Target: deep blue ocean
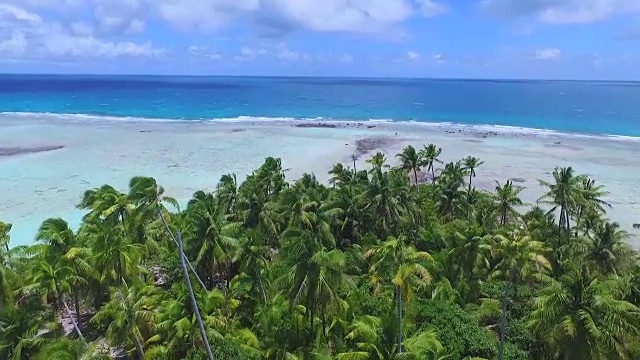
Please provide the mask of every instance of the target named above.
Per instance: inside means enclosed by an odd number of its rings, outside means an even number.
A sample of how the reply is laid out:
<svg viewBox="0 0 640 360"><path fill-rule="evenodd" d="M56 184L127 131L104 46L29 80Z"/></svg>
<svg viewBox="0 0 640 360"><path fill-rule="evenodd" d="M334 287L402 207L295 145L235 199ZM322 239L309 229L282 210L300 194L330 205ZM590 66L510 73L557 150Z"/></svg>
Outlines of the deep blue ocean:
<svg viewBox="0 0 640 360"><path fill-rule="evenodd" d="M535 81L348 78L220 77L109 76L0 75L0 112L71 114L163 119L207 120L224 119L249 120L253 117L268 118L346 120L375 120L461 123L466 124L499 125L582 133L640 136L640 83L628 82Z"/></svg>

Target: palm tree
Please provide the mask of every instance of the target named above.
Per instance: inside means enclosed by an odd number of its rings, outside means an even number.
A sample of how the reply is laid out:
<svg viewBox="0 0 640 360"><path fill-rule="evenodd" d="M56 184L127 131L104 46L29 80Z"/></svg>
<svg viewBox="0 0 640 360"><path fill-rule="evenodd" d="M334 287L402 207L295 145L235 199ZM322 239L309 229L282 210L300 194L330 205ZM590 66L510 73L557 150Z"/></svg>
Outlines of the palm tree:
<svg viewBox="0 0 640 360"><path fill-rule="evenodd" d="M186 212L188 233L186 232L188 253L196 253L195 265L199 274L205 278L209 278L210 284L213 284L217 272L225 272L225 290L228 286L231 276L231 261L237 244L237 240L225 234L223 221L226 205L218 205L217 199L213 195L200 191L195 194L189 204Z"/></svg>
<svg viewBox="0 0 640 360"><path fill-rule="evenodd" d="M534 241L528 236L513 232L509 236L497 235L493 238L494 243L491 248L493 255L497 262L493 276L501 278L507 281L504 292L503 298L500 343L500 351L499 358L502 358L506 333L506 327L507 305L510 287L515 286L519 283L534 276L545 272L551 268L551 264L545 256L546 250L542 242Z"/></svg>
<svg viewBox="0 0 640 360"><path fill-rule="evenodd" d="M0 358L10 360L19 360L32 358L46 343L46 338L40 335L40 331L47 332L53 329L53 325L50 321L50 317L46 317L38 303L35 307L30 306L26 308L19 307L15 304L10 303L5 306L0 306L0 342Z"/></svg>
<svg viewBox="0 0 640 360"><path fill-rule="evenodd" d="M90 239L92 259L94 265L94 269L97 273L100 280L103 284L111 284L122 285L126 280L135 280L142 269L140 265L143 258L143 246L132 242L125 236L121 227L113 227L107 223L100 221L91 221L85 223L84 234Z"/></svg>
<svg viewBox="0 0 640 360"><path fill-rule="evenodd" d="M127 216L135 209L135 205L131 202L128 196L109 185L103 185L103 187L87 190L77 208L91 210L84 218L101 219L109 221L113 224L120 223L123 228L126 228Z"/></svg>
<svg viewBox="0 0 640 360"><path fill-rule="evenodd" d="M633 250L626 242L629 236L627 232L621 229L618 223L603 222L597 225L593 235L591 239L588 243L588 257L595 263L602 274L617 274L626 261L628 264L633 256Z"/></svg>
<svg viewBox="0 0 640 360"><path fill-rule="evenodd" d="M436 177L435 176L435 164L443 162L437 158L442 154L442 149L437 147L434 144L424 145L424 149L419 152L419 156L422 161L420 165L427 168L427 171L430 171L432 175L432 184L435 184Z"/></svg>
<svg viewBox="0 0 640 360"><path fill-rule="evenodd" d="M403 295L407 302L409 302L414 289L423 287L431 282L431 275L425 266L427 262L434 260L429 253L416 250L414 246L407 244L404 237L398 238L390 238L379 245L373 247L366 252L365 256L373 261L370 270L374 284L382 282L391 284L395 287L397 311L398 331L397 352L402 354L403 350L402 304Z"/></svg>
<svg viewBox="0 0 640 360"><path fill-rule="evenodd" d="M574 174L574 170L570 167L564 168L555 168L553 174L554 182L552 183L540 180L541 185L546 187L550 190L538 199L538 203L552 205L552 207L549 211L550 213L560 209L560 216L558 224L559 229L564 228L567 240L570 235L571 223L571 217L574 212L580 200L581 192L581 186L584 176Z"/></svg>
<svg viewBox="0 0 640 360"><path fill-rule="evenodd" d="M8 223L5 223L0 221L0 247L4 247L7 253L8 251L9 253L10 232L12 228L12 224Z"/></svg>
<svg viewBox="0 0 640 360"><path fill-rule="evenodd" d="M617 276L597 277L583 264L555 280L550 280L545 288L541 290L534 302L534 310L530 316L528 327L548 346L555 358L562 358L566 360L581 359L626 359L630 358L626 352L626 345L633 339L640 337L640 309L635 305L624 301L625 287Z"/></svg>
<svg viewBox="0 0 640 360"><path fill-rule="evenodd" d="M396 155L400 160L400 169L404 170L407 173L413 173L414 177L414 184L418 184L417 172L420 171L420 158L414 147L409 145L404 148L402 152Z"/></svg>
<svg viewBox="0 0 640 360"><path fill-rule="evenodd" d="M386 156L381 152L377 152L376 154L371 157L371 158L366 160L366 162L372 165L372 170L376 170L376 169L380 170L384 165L385 167L386 160Z"/></svg>
<svg viewBox="0 0 640 360"><path fill-rule="evenodd" d="M58 338L48 343L35 355L34 360L48 360L52 359L61 360L108 360L112 359L108 351L96 343L88 345L82 341L66 338Z"/></svg>
<svg viewBox="0 0 640 360"><path fill-rule="evenodd" d="M309 330L310 338L314 337L315 331L314 319L319 309L322 314L323 335L326 333L325 324L325 318L327 310L337 311L343 305L337 291L350 283L344 271L346 260L345 255L338 249L328 250L326 246L332 247L336 245L322 240L322 235L315 231L295 229L289 229L283 234L284 240L282 255L290 270L278 281L288 288L288 294L292 306L303 305L306 309L310 325Z"/></svg>
<svg viewBox="0 0 640 360"><path fill-rule="evenodd" d="M519 195L525 188L518 186L513 186L513 181L509 180L502 186L496 181L496 185L494 199L494 203L497 211L500 215L500 224L505 225L513 218L520 216L515 209L515 207L524 205L522 201L519 197Z"/></svg>
<svg viewBox="0 0 640 360"><path fill-rule="evenodd" d="M383 172L378 168L376 168L366 190L357 196L356 201L364 205L364 212L371 216L371 223L378 225L378 231L382 234L390 234L394 232L402 222L402 216L405 208L400 195L406 194L406 190L393 181L393 176L388 172Z"/></svg>
<svg viewBox="0 0 640 360"><path fill-rule="evenodd" d="M87 284L86 278L92 271L91 266L87 261L88 249L83 248L79 243L76 235L65 220L58 218L51 218L44 221L37 233L36 239L47 245L44 249L44 254L45 259L51 267L60 267L68 269L71 273L68 273L69 289L74 303L75 317L75 321L78 327L81 327L80 314L80 293L83 286Z"/></svg>
<svg viewBox="0 0 640 360"><path fill-rule="evenodd" d="M235 174L227 174L222 176L217 186L216 190L216 194L219 201L224 207L226 214L230 213L236 204L239 196L237 179Z"/></svg>
<svg viewBox="0 0 640 360"><path fill-rule="evenodd" d="M604 190L604 186L600 185L596 185L595 181L583 175L579 188L580 192L576 208L576 226L581 228L582 222L595 215L600 216L606 214L606 208L611 208L611 204L601 199L608 196L608 192Z"/></svg>
<svg viewBox="0 0 640 360"><path fill-rule="evenodd" d="M10 236L9 234L12 225L6 223L0 222L0 305L2 305L6 299L12 298L12 290L9 284L9 280L10 274L13 275L13 272L9 265L10 250L8 245L10 240Z"/></svg>
<svg viewBox="0 0 640 360"><path fill-rule="evenodd" d="M328 173L331 177L328 182L333 186L337 186L339 187L346 184L350 183L354 178L354 173L340 163L336 163Z"/></svg>
<svg viewBox="0 0 640 360"><path fill-rule="evenodd" d="M90 321L100 326L106 326L106 337L113 346L122 345L128 346L126 350L130 353L136 351L138 359L144 360L145 356L145 344L149 344L159 340L159 337L153 337L154 318L155 314L154 310L156 293L158 289L152 286L129 287L126 283L112 290L111 300L98 311ZM130 349L132 344L134 349Z"/></svg>
<svg viewBox="0 0 640 360"><path fill-rule="evenodd" d="M471 156L469 156L464 159L463 160L463 165L465 170L468 171L469 175L468 194L472 193L471 192L472 184L472 178L476 176L476 174L475 170L484 163L484 162L479 159L479 158Z"/></svg>

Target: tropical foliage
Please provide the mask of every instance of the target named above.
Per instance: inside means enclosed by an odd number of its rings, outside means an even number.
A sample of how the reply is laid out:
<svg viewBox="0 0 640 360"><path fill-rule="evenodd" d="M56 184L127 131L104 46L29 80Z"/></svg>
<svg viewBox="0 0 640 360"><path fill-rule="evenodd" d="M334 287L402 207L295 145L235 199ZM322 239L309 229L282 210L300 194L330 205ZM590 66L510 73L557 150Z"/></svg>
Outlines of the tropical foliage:
<svg viewBox="0 0 640 360"><path fill-rule="evenodd" d="M476 188L476 173L481 178L483 161L474 156L444 164L441 149L431 143L419 151L409 146L396 156L398 167L390 166L384 153L376 153L361 170L337 163L330 171L327 186L310 174L288 183L281 160L270 157L241 183L234 174L224 175L211 191L197 191L183 210L151 177L134 177L125 191L106 185L85 192L77 206L87 212L79 226L54 217L43 222L34 245L10 248L11 224L0 223L0 359L344 359L539 359L592 360L640 358L640 263L637 253L626 243L628 233L606 218L606 191L592 180L570 168L556 168L537 205L530 208L519 198L523 188L508 180L499 182L493 191Z"/></svg>

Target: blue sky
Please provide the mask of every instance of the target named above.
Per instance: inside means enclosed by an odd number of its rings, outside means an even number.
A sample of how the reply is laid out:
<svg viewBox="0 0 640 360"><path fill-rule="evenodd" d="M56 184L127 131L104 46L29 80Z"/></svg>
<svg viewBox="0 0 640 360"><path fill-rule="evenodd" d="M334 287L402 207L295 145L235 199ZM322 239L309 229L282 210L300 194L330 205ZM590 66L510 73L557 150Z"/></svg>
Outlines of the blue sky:
<svg viewBox="0 0 640 360"><path fill-rule="evenodd" d="M640 79L640 0L0 0L0 72L21 73L105 73L150 74L264 75L372 76L487 78Z"/></svg>

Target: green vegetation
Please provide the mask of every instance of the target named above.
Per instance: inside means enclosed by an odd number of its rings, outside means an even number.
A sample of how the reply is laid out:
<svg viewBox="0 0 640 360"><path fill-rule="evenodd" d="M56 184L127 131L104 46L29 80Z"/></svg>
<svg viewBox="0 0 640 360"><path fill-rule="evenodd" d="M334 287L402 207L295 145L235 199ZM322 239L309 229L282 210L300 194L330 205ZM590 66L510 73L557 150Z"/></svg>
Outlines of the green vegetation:
<svg viewBox="0 0 640 360"><path fill-rule="evenodd" d="M556 168L538 202L542 207L526 207L518 196L523 189L506 180L490 192L476 189L474 177L482 172L482 161L474 156L446 165L439 160L442 150L431 144L418 151L408 146L398 157L399 167L390 167L380 152L368 160L369 168L358 171L337 163L331 170L328 187L308 173L292 184L285 181L285 171L279 159L269 158L241 184L234 175L224 175L213 192L197 191L183 211L152 178L133 177L126 193L107 185L85 192L78 207L87 211L77 232L64 219L52 218L42 223L33 246L8 248L11 226L0 222L0 359L92 359L117 357L131 359L485 359L536 359L595 360L640 358L640 267L639 255L624 242L628 234L606 218L605 190L586 176L576 174L572 168Z"/></svg>

